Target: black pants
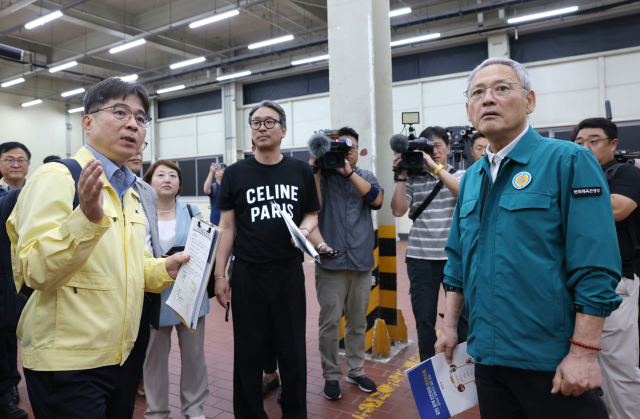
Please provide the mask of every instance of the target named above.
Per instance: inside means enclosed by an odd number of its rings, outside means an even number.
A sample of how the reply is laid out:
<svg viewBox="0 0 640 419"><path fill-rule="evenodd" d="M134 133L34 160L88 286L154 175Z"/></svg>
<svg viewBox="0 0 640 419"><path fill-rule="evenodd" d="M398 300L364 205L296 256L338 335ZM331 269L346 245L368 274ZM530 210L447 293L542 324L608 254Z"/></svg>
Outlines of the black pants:
<svg viewBox="0 0 640 419"><path fill-rule="evenodd" d="M0 405L9 404L13 399L13 394L9 391L11 387L17 385L21 379L21 377L17 369L17 338L15 332L10 332L6 333L0 333Z"/></svg>
<svg viewBox="0 0 640 419"><path fill-rule="evenodd" d="M437 316L437 310L440 288L442 282L444 278L444 270L447 260L428 260L412 258L406 258L407 270L410 281L411 302L416 322L420 359L424 361L435 356L435 345L437 338L435 327ZM466 341L468 332L468 320L466 306L462 310L458 323L457 331L459 344Z"/></svg>
<svg viewBox="0 0 640 419"><path fill-rule="evenodd" d="M306 305L305 280L300 258L295 258L285 262L255 265L236 260L231 280L234 339L234 367L233 400L234 414L237 419L252 418L268 419L264 410L261 386L264 363L264 354L268 335L272 335L275 341L281 381L283 390L281 408L285 419L296 418L307 419L306 399L307 371L305 334L306 330Z"/></svg>
<svg viewBox="0 0 640 419"><path fill-rule="evenodd" d="M263 370L265 374L272 374L276 372L277 368L277 349L275 339L274 332L271 327L267 334L265 342L265 348L264 355Z"/></svg>
<svg viewBox="0 0 640 419"><path fill-rule="evenodd" d="M128 358L129 366L129 373L125 376L121 376L121 381L118 385L116 398L122 401L117 407L117 412L113 419L132 419L135 407L135 403L137 391L141 378L148 345L150 337L150 303L149 299L145 294L143 307L138 335L133 348Z"/></svg>
<svg viewBox="0 0 640 419"><path fill-rule="evenodd" d="M475 372L481 419L608 419L607 411L604 403L601 399L602 389L596 389L588 391L577 397L573 396L565 396L560 393L551 394L552 384L555 372L526 370L515 368L475 364Z"/></svg>
<svg viewBox="0 0 640 419"><path fill-rule="evenodd" d="M114 365L85 370L67 371L35 371L24 368L24 372L30 401L35 419L110 419L118 417L119 405L125 402L118 387L127 380L130 358L122 366Z"/></svg>

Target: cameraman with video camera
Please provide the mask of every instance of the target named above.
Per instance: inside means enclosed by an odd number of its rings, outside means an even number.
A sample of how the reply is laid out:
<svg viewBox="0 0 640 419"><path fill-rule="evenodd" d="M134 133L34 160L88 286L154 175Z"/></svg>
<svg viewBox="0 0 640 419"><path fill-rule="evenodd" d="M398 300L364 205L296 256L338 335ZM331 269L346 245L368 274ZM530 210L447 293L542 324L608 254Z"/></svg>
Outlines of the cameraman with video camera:
<svg viewBox="0 0 640 419"><path fill-rule="evenodd" d="M393 166L401 166L392 200L391 206L394 216L401 217L409 210L413 225L410 231L406 255L407 271L410 281L410 290L412 306L416 321L420 358L422 362L436 355L434 346L437 339L435 326L440 285L444 278L444 269L447 259L444 249L446 244L453 214L456 204L460 180L464 173L448 165L447 158L451 148L447 131L440 126L425 128L419 137L433 140L433 152L414 151L423 155L423 169L429 172L422 175L407 175L407 170L402 168L402 154L393 157ZM458 326L459 343L466 341L468 326L466 312L463 310Z"/></svg>
<svg viewBox="0 0 640 419"><path fill-rule="evenodd" d="M310 163L314 169L316 185L322 209L318 217L318 228L310 234L309 239L319 252L329 252L334 250L323 241L329 242L339 252L335 259L322 259L323 265L316 264L316 291L320 306L319 327L319 347L325 383L324 396L331 401L342 398L338 382L343 375L339 355L340 327L343 310L346 322L344 336L346 351L347 382L358 385L361 390L368 393L376 392L376 384L364 375L365 337L367 326L366 317L371 287L371 272L374 267L374 243L375 239L371 211L380 209L383 202L383 191L372 172L357 167L359 136L353 128L345 127L337 131L338 138L330 140L322 135L315 135L308 141L311 155ZM330 142L345 144L350 147L344 155L344 161L329 168L333 159L329 153Z"/></svg>

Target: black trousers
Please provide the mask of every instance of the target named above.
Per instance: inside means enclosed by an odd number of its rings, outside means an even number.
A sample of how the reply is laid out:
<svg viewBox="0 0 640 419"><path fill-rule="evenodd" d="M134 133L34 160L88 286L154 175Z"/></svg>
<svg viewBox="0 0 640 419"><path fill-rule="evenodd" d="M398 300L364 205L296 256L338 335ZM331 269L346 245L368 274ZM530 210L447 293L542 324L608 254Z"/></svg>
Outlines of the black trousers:
<svg viewBox="0 0 640 419"><path fill-rule="evenodd" d="M560 393L551 394L552 384L555 372L526 370L515 368L475 364L475 372L481 419L608 419L608 414L604 403L601 398L602 390L598 388L584 393L577 397L573 396L565 396Z"/></svg>
<svg viewBox="0 0 640 419"><path fill-rule="evenodd" d="M127 380L130 358L122 366L114 365L85 370L65 371L35 371L24 368L24 372L30 401L35 419L110 419L118 417L119 405L124 403L118 387Z"/></svg>
<svg viewBox="0 0 640 419"><path fill-rule="evenodd" d="M234 368L233 399L234 415L236 419L253 418L268 419L264 410L261 386L264 363L264 356L268 335L274 337L282 387L282 399L281 408L285 419L296 418L307 419L306 396L307 383L306 378L307 369L305 336L306 332L306 305L305 280L301 261L298 257L284 262L261 264L249 264L236 259L233 274L231 279L234 340Z"/></svg>
<svg viewBox="0 0 640 419"><path fill-rule="evenodd" d="M265 344L264 359L263 366L263 370L265 374L272 374L276 372L277 368L277 350L274 333L272 329L267 332Z"/></svg>
<svg viewBox="0 0 640 419"><path fill-rule="evenodd" d="M0 333L0 405L7 404L13 400L13 396L9 389L13 386L17 385L21 379L21 377L17 369L17 338L15 332L9 332L5 333Z"/></svg>
<svg viewBox="0 0 640 419"><path fill-rule="evenodd" d="M141 378L148 345L150 337L150 303L149 299L145 294L143 307L138 335L133 348L128 358L129 366L129 373L125 376L121 376L115 397L122 401L116 406L117 410L114 419L132 419L135 407L135 403L137 391Z"/></svg>

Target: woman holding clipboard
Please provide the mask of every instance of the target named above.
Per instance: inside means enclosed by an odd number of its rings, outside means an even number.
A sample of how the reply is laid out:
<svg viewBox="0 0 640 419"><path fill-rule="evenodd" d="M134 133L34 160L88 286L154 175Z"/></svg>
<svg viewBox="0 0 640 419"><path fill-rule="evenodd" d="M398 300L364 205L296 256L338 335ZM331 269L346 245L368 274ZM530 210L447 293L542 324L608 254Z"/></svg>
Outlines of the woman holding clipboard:
<svg viewBox="0 0 640 419"><path fill-rule="evenodd" d="M157 331L152 328L144 371L144 379L147 402L149 406L145 413L145 419L166 419L171 413L169 402L169 369L168 360L171 347L171 336L174 325L178 335L181 357L181 377L180 384L181 414L192 419L204 419L203 405L209 394L204 348L205 315L209 312L208 296L205 296L199 315L198 325L193 335L166 303L173 288L173 285L161 293L160 327ZM167 160L157 160L145 173L144 180L154 188L158 195L158 221L160 244L164 253L169 253L174 246L185 246L192 217L201 214L197 206L185 204L176 198L182 189L182 180L181 171L174 162Z"/></svg>

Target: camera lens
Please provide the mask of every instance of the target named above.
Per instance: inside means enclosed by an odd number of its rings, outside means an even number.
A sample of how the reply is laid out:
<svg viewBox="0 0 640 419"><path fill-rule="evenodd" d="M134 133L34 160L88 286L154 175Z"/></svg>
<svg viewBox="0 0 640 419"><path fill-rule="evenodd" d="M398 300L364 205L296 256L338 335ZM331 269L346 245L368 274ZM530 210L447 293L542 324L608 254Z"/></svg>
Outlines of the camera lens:
<svg viewBox="0 0 640 419"><path fill-rule="evenodd" d="M411 153L411 155L409 157L407 162L409 166L414 167L420 164L419 159L418 153Z"/></svg>

